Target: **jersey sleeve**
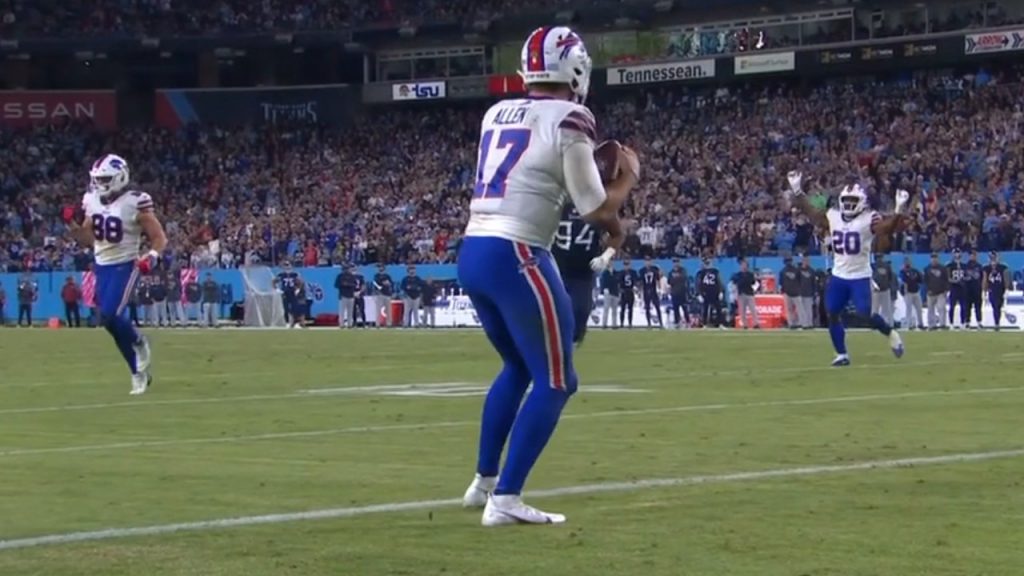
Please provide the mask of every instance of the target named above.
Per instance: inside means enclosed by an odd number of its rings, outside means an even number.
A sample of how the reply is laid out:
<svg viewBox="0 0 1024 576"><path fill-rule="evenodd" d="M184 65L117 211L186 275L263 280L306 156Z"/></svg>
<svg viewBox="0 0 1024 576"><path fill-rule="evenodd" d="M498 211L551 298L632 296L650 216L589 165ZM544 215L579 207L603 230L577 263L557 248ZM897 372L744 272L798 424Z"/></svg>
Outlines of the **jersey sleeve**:
<svg viewBox="0 0 1024 576"><path fill-rule="evenodd" d="M144 192L134 192L132 193L135 198L135 203L136 211L141 213L150 210L154 208L153 200L149 194Z"/></svg>
<svg viewBox="0 0 1024 576"><path fill-rule="evenodd" d="M584 137L593 143L597 138L596 121L592 113L585 106L577 105L570 109L566 115L559 122L558 127L565 137L570 139Z"/></svg>
<svg viewBox="0 0 1024 576"><path fill-rule="evenodd" d="M576 141L563 151L563 170L566 188L577 211L584 217L598 209L604 202L607 196L593 155L593 142Z"/></svg>

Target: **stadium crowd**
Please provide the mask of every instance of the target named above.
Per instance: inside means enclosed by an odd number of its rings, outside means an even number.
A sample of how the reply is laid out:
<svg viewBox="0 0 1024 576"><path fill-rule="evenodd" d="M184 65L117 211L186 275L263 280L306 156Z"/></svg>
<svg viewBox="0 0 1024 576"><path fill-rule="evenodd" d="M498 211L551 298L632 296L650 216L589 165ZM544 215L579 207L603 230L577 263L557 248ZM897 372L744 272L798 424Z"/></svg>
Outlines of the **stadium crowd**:
<svg viewBox="0 0 1024 576"><path fill-rule="evenodd" d="M64 0L0 0L0 37L7 38L116 34L147 35L198 35L264 32L337 30L349 27L394 23L442 21L467 21L480 17L487 18L498 14L588 6L593 3L579 0L461 0L457 2L441 0L203 0L98 0L71 2ZM998 26L1018 22L997 2L957 5L940 17L932 16L926 23L923 17L913 20L875 21L871 28L861 25L856 34L858 38L895 36L966 29L983 25ZM724 20L735 16L732 6L723 8L705 7L700 10L708 20ZM796 37L781 36L772 40L776 47L796 42ZM643 3L629 0L607 0L604 4Z"/></svg>
<svg viewBox="0 0 1024 576"><path fill-rule="evenodd" d="M895 189L905 187L921 199L919 214L897 248L918 252L952 249L1024 249L1024 93L1020 83L1024 66L955 75L931 73L872 82L835 81L811 86L780 82L701 89L674 87L612 91L596 95L593 106L603 135L632 144L643 157L644 177L626 210L634 223L628 246L631 253L663 257L713 254L728 256L822 251L817 234L803 216L786 209L780 199L787 170L802 168L816 193L857 178L867 185L878 208L888 209ZM484 104L408 109L372 109L344 131L305 126L271 126L232 131L194 125L176 133L152 127L102 135L80 125L0 132L0 241L0 271L84 269L90 259L66 237L59 213L81 197L91 160L111 150L127 156L136 182L153 194L171 240L167 265L207 268L284 260L306 266L379 262L452 262L466 217L476 158L477 127Z"/></svg>

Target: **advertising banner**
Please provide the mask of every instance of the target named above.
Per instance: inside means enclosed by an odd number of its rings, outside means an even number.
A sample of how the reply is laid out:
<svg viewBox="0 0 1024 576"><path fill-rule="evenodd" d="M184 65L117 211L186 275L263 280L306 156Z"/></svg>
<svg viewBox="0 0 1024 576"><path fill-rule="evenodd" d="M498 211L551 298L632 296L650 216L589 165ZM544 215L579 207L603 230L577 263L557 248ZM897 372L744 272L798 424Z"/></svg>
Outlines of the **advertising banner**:
<svg viewBox="0 0 1024 576"><path fill-rule="evenodd" d="M738 56L734 58L734 73L737 75L743 75L791 71L795 70L796 60L796 56L795 52L783 52L779 53L769 53Z"/></svg>
<svg viewBox="0 0 1024 576"><path fill-rule="evenodd" d="M974 54L981 54L1020 50L1024 50L1024 29L991 32L966 35L964 39L964 53L969 55Z"/></svg>
<svg viewBox="0 0 1024 576"><path fill-rule="evenodd" d="M39 124L59 124L67 122L88 122L103 130L111 130L117 128L117 104L115 91L1 91L0 96L0 125L15 127Z"/></svg>
<svg viewBox="0 0 1024 576"><path fill-rule="evenodd" d="M177 128L185 124L209 122L224 125L257 124L314 124L341 125L348 119L353 96L348 85L324 85L316 86L240 89L206 89L162 90L156 91L155 120L158 125L169 128Z"/></svg>
<svg viewBox="0 0 1024 576"><path fill-rule="evenodd" d="M395 101L442 99L446 97L446 85L444 81L437 81L433 82L403 83L392 85L392 96Z"/></svg>
<svg viewBox="0 0 1024 576"><path fill-rule="evenodd" d="M610 67L607 71L607 85L629 85L706 79L715 77L716 69L715 59L708 59L643 65Z"/></svg>
<svg viewBox="0 0 1024 576"><path fill-rule="evenodd" d="M757 294L754 298L761 328L782 328L786 326L786 318L785 301L783 296L779 294ZM735 327L753 327L754 323L752 315L748 313L742 320L738 315L735 319Z"/></svg>
<svg viewBox="0 0 1024 576"><path fill-rule="evenodd" d="M492 96L503 97L509 95L516 95L525 93L525 87L522 78L519 74L505 74L501 75L493 75L488 78L488 93Z"/></svg>
<svg viewBox="0 0 1024 576"><path fill-rule="evenodd" d="M854 66L866 70L891 63L901 63L912 60L922 60L926 58L936 61L948 62L964 58L960 51L960 37L952 37L923 41L915 41L876 43L865 46L832 48L810 53L798 53L798 64L801 70L806 68L827 69L848 66Z"/></svg>

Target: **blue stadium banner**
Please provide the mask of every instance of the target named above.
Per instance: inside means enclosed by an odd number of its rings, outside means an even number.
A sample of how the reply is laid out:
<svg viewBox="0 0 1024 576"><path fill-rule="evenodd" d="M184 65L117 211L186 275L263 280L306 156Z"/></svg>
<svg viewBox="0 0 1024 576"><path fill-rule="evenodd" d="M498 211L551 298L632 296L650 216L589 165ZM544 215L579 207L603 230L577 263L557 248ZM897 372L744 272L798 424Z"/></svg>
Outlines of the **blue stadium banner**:
<svg viewBox="0 0 1024 576"><path fill-rule="evenodd" d="M314 86L207 89L159 90L155 95L155 120L157 125L173 129L194 122L216 123L223 125L298 123L341 125L348 121L360 94L346 85L318 85Z"/></svg>

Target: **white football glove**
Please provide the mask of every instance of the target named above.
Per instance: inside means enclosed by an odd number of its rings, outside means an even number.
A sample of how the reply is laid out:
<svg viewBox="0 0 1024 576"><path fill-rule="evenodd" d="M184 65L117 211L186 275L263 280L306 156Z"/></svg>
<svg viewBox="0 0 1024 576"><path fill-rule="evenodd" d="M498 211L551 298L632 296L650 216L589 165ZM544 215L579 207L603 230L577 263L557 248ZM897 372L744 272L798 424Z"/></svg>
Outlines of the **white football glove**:
<svg viewBox="0 0 1024 576"><path fill-rule="evenodd" d="M607 248L600 256L596 257L590 261L590 266L591 270L597 273L601 273L609 267L616 251L612 248Z"/></svg>
<svg viewBox="0 0 1024 576"><path fill-rule="evenodd" d="M802 173L794 170L795 171L790 171L787 175L788 180L792 194L799 195L803 193L802 188Z"/></svg>
<svg viewBox="0 0 1024 576"><path fill-rule="evenodd" d="M910 193L905 190L899 189L896 193L896 200L895 213L902 213L910 199Z"/></svg>

